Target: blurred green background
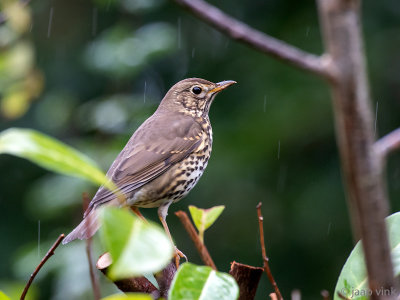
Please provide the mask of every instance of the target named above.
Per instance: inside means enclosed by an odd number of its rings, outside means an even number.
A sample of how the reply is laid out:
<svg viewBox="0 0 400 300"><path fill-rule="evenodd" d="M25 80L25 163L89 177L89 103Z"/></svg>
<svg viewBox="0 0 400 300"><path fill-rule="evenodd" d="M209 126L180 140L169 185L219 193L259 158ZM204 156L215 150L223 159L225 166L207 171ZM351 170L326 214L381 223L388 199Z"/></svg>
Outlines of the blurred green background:
<svg viewBox="0 0 400 300"><path fill-rule="evenodd" d="M201 77L215 82L231 79L239 83L218 96L210 112L214 135L213 153L207 171L188 197L170 208L168 223L179 248L195 263L202 263L174 212L191 204L205 209L215 205L225 205L226 209L213 227L206 232L205 241L219 269L226 272L233 260L252 265L262 266L255 205L262 200L267 249L273 273L284 296L288 298L293 289L299 289L305 299L321 299L320 290L326 289L332 292L341 269L353 246L349 218L341 179L329 90L322 80L272 59L226 37L167 0L49 0L33 1L26 7L13 0L1 0L1 17L8 20L0 26L0 90L1 130L11 127L34 128L59 139L92 157L106 171L133 132L156 108L165 93L175 82L188 77ZM95 193L97 188L84 181L47 172L27 161L3 154L0 158L0 289L17 298L34 268L60 233L68 233L82 218L81 192ZM394 0L374 1L363 2L364 33L370 74L377 138L400 125L400 3ZM252 0L248 2L221 0L211 2L229 14L264 32L311 52L321 54L322 45L315 3L311 1ZM60 247L35 280L30 299L92 299L83 241ZM392 212L400 210L400 157L395 155L389 159L387 176ZM256 299L265 299L272 289L265 275L259 287ZM100 274L104 296L116 290ZM157 221L155 209L144 209L142 214ZM95 257L103 251L96 237Z"/></svg>

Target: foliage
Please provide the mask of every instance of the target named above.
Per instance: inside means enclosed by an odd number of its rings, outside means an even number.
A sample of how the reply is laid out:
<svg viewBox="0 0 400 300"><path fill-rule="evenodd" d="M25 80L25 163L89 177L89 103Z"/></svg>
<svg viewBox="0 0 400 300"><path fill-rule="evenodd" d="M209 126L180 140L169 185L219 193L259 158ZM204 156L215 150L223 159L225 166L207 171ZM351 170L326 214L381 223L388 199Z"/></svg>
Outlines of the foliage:
<svg viewBox="0 0 400 300"><path fill-rule="evenodd" d="M21 1L13 0L8 1L2 1L0 4L0 12L2 12L2 17L7 20L4 25L0 25L0 101L0 111L2 115L8 118L17 118L22 116L28 109L32 100L40 95L43 88L43 77L40 71L35 67L34 56L34 48L32 42L24 36L30 30L31 24L31 12L29 6L24 5Z"/></svg>
<svg viewBox="0 0 400 300"><path fill-rule="evenodd" d="M358 242L351 253L343 267L337 282L335 289L334 300L339 300L340 298L337 293L338 292L351 299L366 299L369 294L369 291L364 258L361 242ZM400 275L400 211L386 218L387 228L388 232L395 277L396 276ZM390 291L385 291L382 287L381 294L392 292Z"/></svg>
<svg viewBox="0 0 400 300"><path fill-rule="evenodd" d="M10 300L10 298L5 294L1 291L0 292L0 300Z"/></svg>
<svg viewBox="0 0 400 300"><path fill-rule="evenodd" d="M10 154L27 159L47 169L63 174L80 177L99 185L103 184L114 190L114 185L110 182L101 170L97 167L93 161L81 153L74 149L50 137L36 131L28 129L22 129L12 128L0 133L0 153Z"/></svg>
<svg viewBox="0 0 400 300"><path fill-rule="evenodd" d="M101 232L106 249L110 252L113 262L108 273L109 278L119 279L137 276L145 274L151 274L157 272L167 265L170 261L174 252L171 243L163 230L156 224L142 220L125 210L111 207L103 208L100 217L102 225Z"/></svg>
<svg viewBox="0 0 400 300"><path fill-rule="evenodd" d="M182 300L186 299L201 300L230 300L237 299L239 294L239 289L235 280L235 279L228 274L215 271L211 268L206 266L199 266L189 263L184 263L179 269L172 283L169 293L169 299L174 300Z"/></svg>
<svg viewBox="0 0 400 300"><path fill-rule="evenodd" d="M221 205L222 206L216 206L209 209L200 209L190 204L189 209L190 213L192 217L194 223L199 232L199 236L202 242L204 243L204 234L205 230L209 228L216 220L222 212L224 210L225 206Z"/></svg>

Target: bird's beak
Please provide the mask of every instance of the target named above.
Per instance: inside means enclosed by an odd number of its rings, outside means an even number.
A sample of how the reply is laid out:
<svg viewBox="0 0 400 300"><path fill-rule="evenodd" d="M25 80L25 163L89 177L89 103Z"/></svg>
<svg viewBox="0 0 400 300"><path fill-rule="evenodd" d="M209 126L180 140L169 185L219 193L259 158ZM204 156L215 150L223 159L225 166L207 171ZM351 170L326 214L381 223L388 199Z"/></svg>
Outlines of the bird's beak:
<svg viewBox="0 0 400 300"><path fill-rule="evenodd" d="M214 94L219 92L223 90L232 85L237 83L236 81L228 80L226 81L224 81L216 83L216 87L213 89L209 91L209 93Z"/></svg>

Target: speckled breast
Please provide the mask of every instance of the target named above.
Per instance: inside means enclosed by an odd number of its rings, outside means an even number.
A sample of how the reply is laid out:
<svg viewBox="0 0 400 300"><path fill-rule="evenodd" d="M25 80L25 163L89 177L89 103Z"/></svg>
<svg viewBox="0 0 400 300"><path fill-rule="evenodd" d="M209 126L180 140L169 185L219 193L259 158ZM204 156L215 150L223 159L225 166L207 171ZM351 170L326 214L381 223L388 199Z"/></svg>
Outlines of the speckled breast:
<svg viewBox="0 0 400 300"><path fill-rule="evenodd" d="M188 194L195 186L204 172L211 154L212 144L212 130L208 120L201 123L203 130L203 135L201 139L201 144L187 157L170 168L168 171L152 182L147 184L134 194L132 198L128 200L128 204L139 207L159 207L162 203L170 201L177 202Z"/></svg>

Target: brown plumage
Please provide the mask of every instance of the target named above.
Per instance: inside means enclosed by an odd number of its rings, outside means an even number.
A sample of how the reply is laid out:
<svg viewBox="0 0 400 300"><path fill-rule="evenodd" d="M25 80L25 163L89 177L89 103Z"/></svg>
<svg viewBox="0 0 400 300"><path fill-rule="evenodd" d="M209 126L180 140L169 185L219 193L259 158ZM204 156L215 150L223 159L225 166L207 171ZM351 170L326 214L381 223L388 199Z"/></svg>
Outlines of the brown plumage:
<svg viewBox="0 0 400 300"><path fill-rule="evenodd" d="M214 83L198 78L190 78L181 81L174 85L164 97L155 113L142 124L136 131L112 164L107 175L120 189L128 201L122 205L129 206L136 210L140 207L159 207L158 212L161 221L166 231L170 235L165 220L169 205L183 198L195 185L204 171L211 153L212 141L212 130L208 115L210 106L216 94L236 82L226 81ZM115 195L104 187L100 187L84 215L83 221L63 240L64 244L76 239L86 239L92 236L97 230L99 226L97 220L97 208L102 205L121 205Z"/></svg>

